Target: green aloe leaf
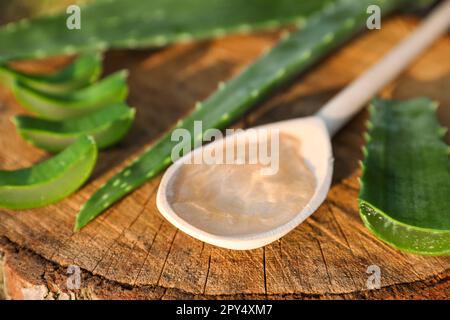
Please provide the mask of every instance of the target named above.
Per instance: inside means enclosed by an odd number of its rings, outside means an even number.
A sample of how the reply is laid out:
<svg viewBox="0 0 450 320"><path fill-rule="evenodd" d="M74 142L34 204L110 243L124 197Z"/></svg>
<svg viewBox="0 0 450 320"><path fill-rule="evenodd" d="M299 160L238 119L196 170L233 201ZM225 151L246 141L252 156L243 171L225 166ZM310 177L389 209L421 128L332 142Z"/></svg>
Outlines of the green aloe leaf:
<svg viewBox="0 0 450 320"><path fill-rule="evenodd" d="M125 104L118 104L103 108L90 114L68 120L56 121L48 120L27 116L16 116L13 120L19 133L25 140L42 149L52 152L58 152L70 145L82 135L88 135L94 138L99 149L107 148L119 142L126 134L129 130L134 119L135 114L135 110L129 107Z"/></svg>
<svg viewBox="0 0 450 320"><path fill-rule="evenodd" d="M64 94L84 87L98 80L102 70L102 55L97 53L95 54L85 54L79 57L66 67L54 73L47 75L33 75L14 70L5 66L0 66L0 80L11 88L16 79L28 87L37 91L50 94Z"/></svg>
<svg viewBox="0 0 450 320"><path fill-rule="evenodd" d="M0 28L0 62L24 58L39 58L47 56L110 48L160 47L170 43L193 39L220 36L232 32L247 31L260 28L273 28L285 23L298 21L321 9L327 4L337 0L196 0L153 0L149 1L135 0L101 0L84 6L81 11L81 30L70 30L65 26L68 15L64 12L60 14L12 23Z"/></svg>
<svg viewBox="0 0 450 320"><path fill-rule="evenodd" d="M128 71L122 70L111 75L88 87L61 95L47 94L33 89L21 81L15 81L13 88L14 94L19 103L28 110L38 115L42 118L53 120L61 120L68 119L84 115L109 105L119 103L124 101L128 93L128 89L126 81Z"/></svg>
<svg viewBox="0 0 450 320"><path fill-rule="evenodd" d="M220 85L218 90L203 102L197 104L196 109L186 118L180 121L176 128L183 128L189 130L194 137L194 121L202 121L203 130L214 128L222 129L237 119L260 100L279 86L310 66L335 48L349 39L357 32L365 27L367 17L366 10L368 5L373 4L379 5L385 14L401 6L404 1L362 0L356 1L340 0L315 15L298 31L285 38L270 51L228 82ZM98 190L92 196L81 209L77 217L75 229L78 230L118 200L158 174L172 162L171 156L172 150L179 142L171 140L171 131L160 140L152 146ZM196 145L201 141L202 136L195 136L194 141Z"/></svg>
<svg viewBox="0 0 450 320"><path fill-rule="evenodd" d="M0 170L0 207L15 209L26 209L40 207L57 202L76 191L89 177L95 165L97 157L97 148L94 139L87 136L83 136L59 154L43 162L28 168L12 171L6 171Z"/></svg>
<svg viewBox="0 0 450 320"><path fill-rule="evenodd" d="M367 145L364 151L365 155L359 200L360 213L365 224L378 238L401 250L423 255L443 255L450 254L450 175L449 148L442 139L446 130L439 125L435 112L437 104L426 98L420 98L407 101L374 100L371 109L371 116L367 138Z"/></svg>

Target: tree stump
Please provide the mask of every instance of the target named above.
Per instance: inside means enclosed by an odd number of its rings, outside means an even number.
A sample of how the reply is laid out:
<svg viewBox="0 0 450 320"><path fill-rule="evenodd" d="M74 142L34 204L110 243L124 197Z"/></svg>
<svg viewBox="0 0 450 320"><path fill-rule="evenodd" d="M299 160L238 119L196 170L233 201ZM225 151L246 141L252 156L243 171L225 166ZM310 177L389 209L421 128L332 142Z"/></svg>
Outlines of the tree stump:
<svg viewBox="0 0 450 320"><path fill-rule="evenodd" d="M0 209L0 251L7 297L15 299L121 298L136 299L202 298L206 299L257 298L281 299L290 298L318 299L341 298L450 298L450 257L423 257L402 253L377 240L363 225L357 208L359 165L367 112L363 111L333 139L335 171L332 187L326 200L316 213L283 238L263 248L249 251L235 251L218 248L201 242L179 231L162 218L155 205L155 194L160 178L153 179L114 206L79 233L73 233L74 218L80 207L97 188L192 109L196 101L204 99L216 89L218 83L230 78L280 38L281 31L226 37L222 39L172 46L157 50L107 52L105 63L106 74L125 67L130 70L130 92L129 103L137 108L137 120L131 132L117 147L102 152L92 178L79 192L57 204L40 209L17 211ZM408 17L396 17L383 22L382 29L365 33L295 80L248 113L236 126L244 127L291 118L310 115L376 61L418 25L418 20ZM440 101L439 117L443 125L450 126L450 36L440 40L396 81L383 90L383 95L398 98L408 98L425 95ZM9 117L24 111L5 88L0 88L0 168L14 169L30 165L50 156L27 144L16 133ZM18 67L34 72L45 72L67 61L59 58L45 61L19 63ZM381 272L381 289L368 290L368 267L377 265ZM72 265L79 266L81 273L81 289L69 289L67 269Z"/></svg>

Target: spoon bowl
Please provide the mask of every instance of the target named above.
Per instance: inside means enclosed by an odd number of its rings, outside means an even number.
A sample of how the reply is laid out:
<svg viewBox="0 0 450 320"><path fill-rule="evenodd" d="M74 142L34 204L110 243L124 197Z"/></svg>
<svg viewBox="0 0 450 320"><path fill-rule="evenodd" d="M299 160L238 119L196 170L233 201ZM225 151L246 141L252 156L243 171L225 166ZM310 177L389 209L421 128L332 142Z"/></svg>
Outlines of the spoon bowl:
<svg viewBox="0 0 450 320"><path fill-rule="evenodd" d="M172 180L188 158L212 148L221 148L229 139L244 138L249 134L248 130L227 136L195 150L176 161L165 173L160 184L157 195L157 206L162 215L171 223L184 232L202 241L221 247L238 250L245 250L257 248L268 244L280 238L295 228L314 212L324 200L330 186L333 168L333 160L330 139L326 126L320 118L313 116L305 118L278 122L253 128L259 131L264 130L279 130L281 134L286 134L300 140L298 153L302 157L313 174L316 181L314 194L308 202L290 221L263 232L234 235L233 236L212 233L195 226L180 216L174 209L168 197L168 190Z"/></svg>

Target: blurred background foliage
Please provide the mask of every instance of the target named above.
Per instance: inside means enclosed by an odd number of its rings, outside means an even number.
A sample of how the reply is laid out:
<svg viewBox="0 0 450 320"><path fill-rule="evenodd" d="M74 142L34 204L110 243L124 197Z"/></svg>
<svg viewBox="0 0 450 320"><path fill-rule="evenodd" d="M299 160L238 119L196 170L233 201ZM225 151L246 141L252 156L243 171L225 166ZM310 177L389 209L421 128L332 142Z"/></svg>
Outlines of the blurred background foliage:
<svg viewBox="0 0 450 320"><path fill-rule="evenodd" d="M68 6L72 4L76 4L81 5L89 2L93 2L95 0L0 0L0 24L4 24L9 22L31 17L54 13L60 11L64 11Z"/></svg>
<svg viewBox="0 0 450 320"><path fill-rule="evenodd" d="M82 5L91 2L98 1L100 0L0 0L0 25L10 22L19 20L23 18L27 18L54 13L60 11L64 11L69 5L74 4ZM417 11L417 9L428 6L437 0L411 0L411 6L407 7L405 11ZM152 1L150 0L141 0L144 1ZM306 0L298 0L302 2Z"/></svg>

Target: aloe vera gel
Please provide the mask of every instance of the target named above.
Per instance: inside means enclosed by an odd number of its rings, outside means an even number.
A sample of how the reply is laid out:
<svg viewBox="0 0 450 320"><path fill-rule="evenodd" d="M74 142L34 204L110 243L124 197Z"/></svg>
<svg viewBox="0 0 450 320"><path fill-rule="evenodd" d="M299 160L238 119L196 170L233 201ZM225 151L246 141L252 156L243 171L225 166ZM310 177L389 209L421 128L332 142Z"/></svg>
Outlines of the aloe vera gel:
<svg viewBox="0 0 450 320"><path fill-rule="evenodd" d="M183 164L171 180L168 187L168 199L174 211L183 219L197 228L209 233L224 236L233 236L263 232L271 230L288 222L304 208L314 193L316 184L315 177L299 153L300 147L300 140L285 134L280 134L278 151L279 161L278 170L272 174L264 174L261 164Z"/></svg>

